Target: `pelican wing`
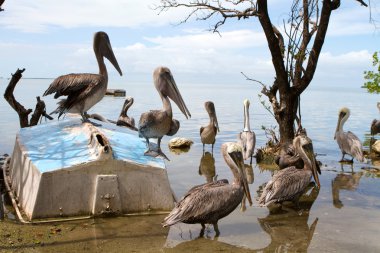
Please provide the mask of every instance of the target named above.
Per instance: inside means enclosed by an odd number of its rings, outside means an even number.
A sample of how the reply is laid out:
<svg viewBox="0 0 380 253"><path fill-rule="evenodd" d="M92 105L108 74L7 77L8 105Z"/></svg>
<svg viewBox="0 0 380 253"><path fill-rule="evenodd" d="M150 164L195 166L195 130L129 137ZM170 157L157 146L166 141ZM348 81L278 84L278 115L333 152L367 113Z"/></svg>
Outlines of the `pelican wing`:
<svg viewBox="0 0 380 253"><path fill-rule="evenodd" d="M365 159L363 155L363 151L362 144L358 137L353 133L350 131L349 130L346 134L345 142L343 144L343 150L347 153L351 155L357 159L358 161L363 162Z"/></svg>
<svg viewBox="0 0 380 253"><path fill-rule="evenodd" d="M200 129L200 135L201 135L205 128L205 127L202 126Z"/></svg>
<svg viewBox="0 0 380 253"><path fill-rule="evenodd" d="M291 200L297 195L303 192L309 183L310 182L311 172L307 170L300 170L293 166L282 170L278 171L267 184L259 200L259 204L262 206L267 206L274 202L280 202L286 200Z"/></svg>
<svg viewBox="0 0 380 253"><path fill-rule="evenodd" d="M177 204L168 216L164 219L163 226L169 226L180 222L195 223L200 220L207 220L208 217L211 217L217 213L224 212L228 212L231 208L231 193L234 194L232 187L235 186L229 185L227 180L220 180L208 183L193 187ZM236 201L236 205L232 210L240 203L241 199Z"/></svg>
<svg viewBox="0 0 380 253"><path fill-rule="evenodd" d="M100 84L104 83L106 81L104 77L100 75L96 74L70 74L66 75L63 75L55 79L50 85L48 89L44 92L43 97L50 94L55 93L54 99L59 97L63 95L65 96L69 96L74 93L81 96L81 99L88 96L92 92L93 92L95 88L101 86Z"/></svg>

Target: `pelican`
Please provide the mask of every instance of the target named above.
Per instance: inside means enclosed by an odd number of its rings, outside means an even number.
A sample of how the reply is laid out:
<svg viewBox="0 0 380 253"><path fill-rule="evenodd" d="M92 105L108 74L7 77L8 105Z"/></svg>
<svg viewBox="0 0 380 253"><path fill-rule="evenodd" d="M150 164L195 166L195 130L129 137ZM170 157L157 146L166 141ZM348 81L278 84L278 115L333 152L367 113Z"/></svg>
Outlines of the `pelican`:
<svg viewBox="0 0 380 253"><path fill-rule="evenodd" d="M255 146L256 140L256 138L255 133L250 130L249 115L249 111L250 101L246 98L243 103L244 105L244 129L238 136L238 142L243 148L243 154L244 160L246 160L250 158L250 164L252 164L252 158Z"/></svg>
<svg viewBox="0 0 380 253"><path fill-rule="evenodd" d="M146 138L148 149L145 153L145 155L151 155L155 156L160 155L169 160L161 150L160 145L161 140L164 135L172 136L179 130L179 121L173 119L172 107L169 98L176 103L179 108L186 118L191 117L190 113L184 102L175 82L171 71L166 67L159 67L155 69L153 74L154 84L162 100L163 106L163 110L153 110L143 113L140 118L138 130L140 136ZM150 138L158 138L157 142L158 148L157 152L150 150L149 141Z"/></svg>
<svg viewBox="0 0 380 253"><path fill-rule="evenodd" d="M205 224L213 224L216 235L217 237L220 233L217 224L218 220L230 214L239 204L242 200L245 194L251 206L252 202L250 193L244 170L244 163L241 146L235 143L230 142L222 144L221 151L226 163L230 168L234 176L234 180L232 184L228 184L228 180L225 179L196 186L190 189L176 205L169 215L164 220L162 224L165 227L173 225L179 222L190 224L201 223L203 232L205 228Z"/></svg>
<svg viewBox="0 0 380 253"><path fill-rule="evenodd" d="M103 57L105 57L111 62L121 76L122 72L112 50L108 35L104 32L96 32L94 38L93 47L99 68L99 74L88 74L90 73L72 74L64 75L57 78L51 83L48 89L44 92L43 96L55 93L54 97L55 99L61 96L66 96L68 97L58 102L58 108L51 113L59 113L58 119L63 114L68 112L75 113L80 113L84 122L90 122L86 115L87 111L103 98L107 90L108 76L106 66Z"/></svg>
<svg viewBox="0 0 380 253"><path fill-rule="evenodd" d="M298 169L303 169L304 165L304 163L300 156L296 153L292 144L290 144L285 150L281 150L280 155L276 157L275 162L281 170L282 169L289 167L294 166ZM309 157L314 155L313 147L312 143L310 143L304 147L305 152L307 153ZM318 174L321 174L321 171L319 163L315 160L315 164Z"/></svg>
<svg viewBox="0 0 380 253"><path fill-rule="evenodd" d="M353 162L353 158L355 157L358 161L362 162L366 162L366 160L363 154L363 151L362 144L358 137L353 133L349 131L348 132L344 132L343 130L343 126L345 122L346 122L350 115L350 111L348 108L344 107L339 111L339 115L335 134L334 138L337 142L342 153L342 157L340 162L345 162L344 157L346 153L352 157L351 162Z"/></svg>
<svg viewBox="0 0 380 253"><path fill-rule="evenodd" d="M380 120L378 120L374 119L371 124L371 128L370 131L372 136L374 136L376 134L380 133ZM380 112L380 102L378 102L377 104L377 108L379 109Z"/></svg>
<svg viewBox="0 0 380 253"><path fill-rule="evenodd" d="M134 101L135 100L131 97L127 97L122 108L120 115L116 124L120 126L124 126L132 130L138 131L138 130L135 125L135 121L133 117L129 117L127 114L128 109L133 105Z"/></svg>
<svg viewBox="0 0 380 253"><path fill-rule="evenodd" d="M204 105L207 112L208 112L210 120L209 124L206 126L202 126L200 129L201 142L203 143L203 153L204 151L205 144L211 144L212 146L212 154L213 152L213 147L215 142L215 138L217 133L219 130L218 122L213 102L209 101L206 101Z"/></svg>
<svg viewBox="0 0 380 253"><path fill-rule="evenodd" d="M267 184L264 189L259 201L260 206L267 206L273 203L280 203L287 200L292 200L296 202L298 207L298 200L307 187L309 183L312 175L319 188L320 184L318 175L313 156L312 155L312 160L310 160L303 149L303 145L311 143L311 140L307 137L303 135L299 135L293 139L293 145L295 150L299 155L303 161L304 165L303 169L298 169L294 166L289 167L284 169L277 172Z"/></svg>

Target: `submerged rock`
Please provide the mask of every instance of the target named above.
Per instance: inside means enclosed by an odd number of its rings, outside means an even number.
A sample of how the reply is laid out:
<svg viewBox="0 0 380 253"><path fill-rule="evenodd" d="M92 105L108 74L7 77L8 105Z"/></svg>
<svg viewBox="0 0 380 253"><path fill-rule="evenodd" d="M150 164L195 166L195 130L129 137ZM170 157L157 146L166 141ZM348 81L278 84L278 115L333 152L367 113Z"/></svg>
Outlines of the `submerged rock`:
<svg viewBox="0 0 380 253"><path fill-rule="evenodd" d="M378 154L380 154L380 140L378 140L373 144L372 145L372 151L373 151Z"/></svg>
<svg viewBox="0 0 380 253"><path fill-rule="evenodd" d="M193 143L193 141L189 139L181 137L175 137L169 141L168 145L170 149L183 149L190 148L190 147Z"/></svg>

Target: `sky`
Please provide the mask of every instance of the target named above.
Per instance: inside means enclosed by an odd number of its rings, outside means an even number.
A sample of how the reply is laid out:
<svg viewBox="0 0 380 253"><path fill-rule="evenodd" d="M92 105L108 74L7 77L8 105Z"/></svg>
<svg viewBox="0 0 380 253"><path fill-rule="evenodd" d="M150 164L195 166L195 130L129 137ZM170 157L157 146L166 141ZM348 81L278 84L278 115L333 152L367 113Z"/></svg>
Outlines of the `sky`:
<svg viewBox="0 0 380 253"><path fill-rule="evenodd" d="M160 13L153 8L161 1L153 0L68 0L62 1L40 0L20 0L14 1L6 0L2 7L6 10L0 13L0 78L8 78L19 68L25 68L24 77L56 77L63 74L88 72L97 74L98 70L92 47L93 34L98 31L105 31L109 36L115 55L124 74L121 78L110 63L106 62L110 78L124 82L151 82L153 70L162 65L170 68L175 78L188 82L205 83L228 83L245 82L242 72L253 78L268 84L273 83L274 72L266 40L257 18L242 20L229 20L220 29L220 35L207 31L214 23L210 21L196 21L192 19L184 24L178 24L190 9L179 8ZM359 3L353 0L347 0L341 2L341 7L333 12L314 81L317 85L356 86L360 87L363 82L363 71L371 68L373 52L380 50L380 32L369 20L369 8L362 7ZM291 1L277 0L269 0L268 6L272 21L276 25L280 26L287 17ZM380 5L371 1L373 18L380 19Z"/></svg>

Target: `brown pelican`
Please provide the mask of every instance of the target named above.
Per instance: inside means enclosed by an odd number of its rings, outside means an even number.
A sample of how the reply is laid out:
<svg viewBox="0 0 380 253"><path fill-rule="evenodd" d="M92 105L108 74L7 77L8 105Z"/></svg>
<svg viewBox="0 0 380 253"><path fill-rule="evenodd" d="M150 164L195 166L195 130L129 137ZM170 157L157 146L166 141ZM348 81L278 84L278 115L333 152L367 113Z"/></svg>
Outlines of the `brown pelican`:
<svg viewBox="0 0 380 253"><path fill-rule="evenodd" d="M159 67L154 70L153 77L155 86L163 102L163 110L153 110L143 113L140 118L138 130L140 136L146 138L148 149L145 153L145 155L151 155L155 156L160 155L167 159L166 155L161 151L160 144L161 140L164 135L173 135L179 130L179 121L173 119L172 108L169 98L173 100L177 105L186 118L191 117L191 115L184 102L175 82L171 72L168 67ZM158 147L157 151L150 151L149 138L158 138L157 143Z"/></svg>
<svg viewBox="0 0 380 253"><path fill-rule="evenodd" d="M222 145L221 149L223 157L230 168L234 176L234 181L230 185L226 179L208 183L196 186L189 190L181 200L176 205L169 215L164 220L163 225L164 227L173 225L179 222L190 224L201 223L203 232L206 224L213 224L216 235L217 237L220 233L217 224L218 220L230 214L239 204L242 200L245 193L251 206L252 202L248 185L245 175L242 151L241 146L235 143L228 142Z"/></svg>
<svg viewBox="0 0 380 253"><path fill-rule="evenodd" d="M373 137L376 134L380 133L380 120L378 120L374 119L371 124L370 132ZM377 104L377 108L379 109L380 112L380 102L378 102Z"/></svg>
<svg viewBox="0 0 380 253"><path fill-rule="evenodd" d="M250 157L250 164L252 164L252 158L254 151L256 140L256 138L255 133L250 130L249 115L249 110L250 102L247 98L244 101L244 130L238 136L238 143L242 145L243 149L243 154L244 160L246 160Z"/></svg>
<svg viewBox="0 0 380 253"><path fill-rule="evenodd" d="M371 124L370 132L372 136L376 135L376 134L380 133L380 120L378 120L374 119Z"/></svg>
<svg viewBox="0 0 380 253"><path fill-rule="evenodd" d="M128 109L133 105L134 101L135 100L131 97L127 97L122 108L120 115L117 122L115 123L119 126L124 126L132 130L138 131L138 130L135 126L135 121L133 117L129 117L127 114Z"/></svg>
<svg viewBox="0 0 380 253"><path fill-rule="evenodd" d="M337 142L342 153L342 157L340 162L345 162L344 157L346 153L352 157L353 158L349 161L352 162L354 157L359 161L362 162L366 162L366 160L363 154L363 151L362 144L358 137L353 133L349 131L348 132L344 132L343 130L343 126L346 121L349 117L350 115L350 111L348 108L344 107L339 111L339 115L335 134L334 138Z"/></svg>
<svg viewBox="0 0 380 253"><path fill-rule="evenodd" d="M51 113L59 113L58 119L63 114L68 112L75 113L80 113L84 123L89 121L85 114L93 106L103 98L107 90L108 76L106 66L103 57L105 57L111 62L121 76L122 72L115 57L111 47L110 41L107 34L104 32L96 32L94 38L93 47L99 68L99 74L91 74L85 73L64 75L57 78L51 83L48 89L44 92L44 96L55 93L54 98L57 98L61 96L67 96L67 98L58 102L58 108Z"/></svg>
<svg viewBox="0 0 380 253"><path fill-rule="evenodd" d="M203 153L204 151L205 144L211 144L212 146L212 154L213 152L213 147L215 142L215 138L218 131L219 132L218 122L213 102L209 101L208 101L204 104L206 111L207 111L209 115L210 121L208 125L204 127L202 126L200 129L201 142L203 143Z"/></svg>
<svg viewBox="0 0 380 253"><path fill-rule="evenodd" d="M289 167L294 166L299 169L303 169L304 167L304 163L300 156L296 153L292 144L289 144L287 148L283 149L281 149L280 153L281 154L276 157L275 162L281 170L282 169ZM307 153L309 157L314 155L313 147L312 143L310 143L304 146L305 153L306 152ZM319 163L315 160L315 165L319 175L320 174L321 174Z"/></svg>
<svg viewBox="0 0 380 253"><path fill-rule="evenodd" d="M277 172L267 184L264 189L259 201L260 206L267 206L273 203L280 203L287 200L291 200L295 201L298 207L298 200L309 184L312 175L319 188L320 186L319 178L315 164L313 155L311 160L309 159L305 152L303 148L304 145L311 143L311 140L307 137L303 135L299 135L293 139L293 145L296 151L304 162L304 169L298 169L294 166L289 167L284 169Z"/></svg>

